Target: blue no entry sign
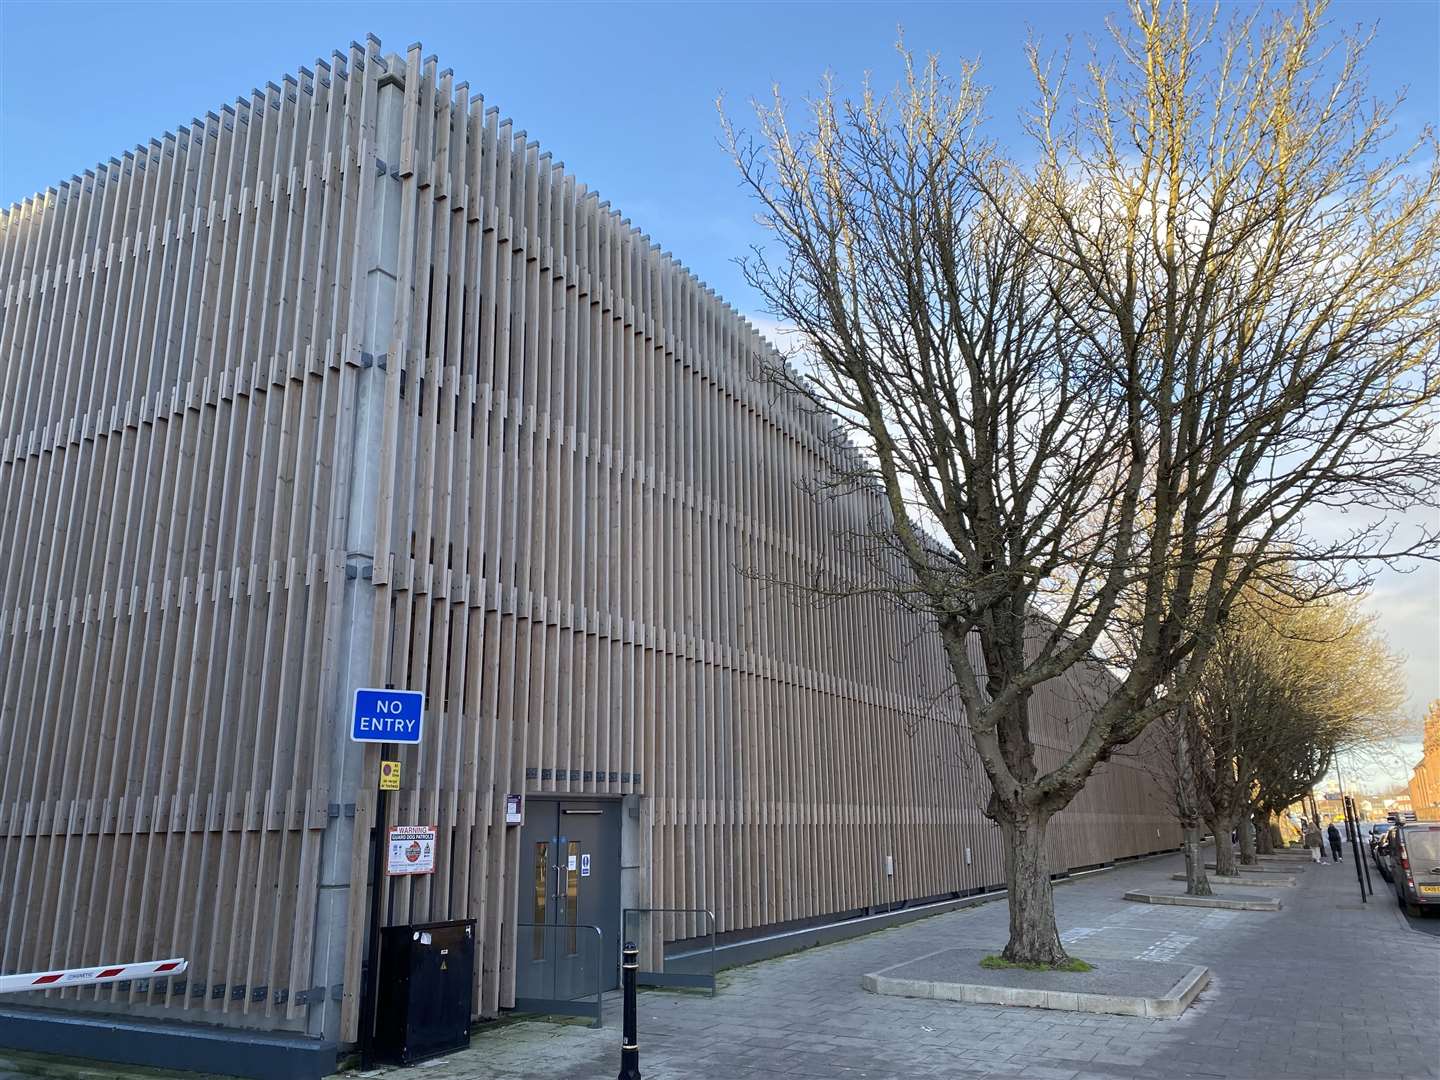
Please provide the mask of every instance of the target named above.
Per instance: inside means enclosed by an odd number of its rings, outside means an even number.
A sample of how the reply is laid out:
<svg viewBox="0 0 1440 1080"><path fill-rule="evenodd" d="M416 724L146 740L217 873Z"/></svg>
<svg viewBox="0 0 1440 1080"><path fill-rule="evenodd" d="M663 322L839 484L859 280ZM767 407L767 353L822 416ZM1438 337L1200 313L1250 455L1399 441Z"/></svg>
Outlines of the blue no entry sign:
<svg viewBox="0 0 1440 1080"><path fill-rule="evenodd" d="M424 693L419 691L365 688L356 688L351 737L356 742L386 742L416 744L420 742L423 723Z"/></svg>

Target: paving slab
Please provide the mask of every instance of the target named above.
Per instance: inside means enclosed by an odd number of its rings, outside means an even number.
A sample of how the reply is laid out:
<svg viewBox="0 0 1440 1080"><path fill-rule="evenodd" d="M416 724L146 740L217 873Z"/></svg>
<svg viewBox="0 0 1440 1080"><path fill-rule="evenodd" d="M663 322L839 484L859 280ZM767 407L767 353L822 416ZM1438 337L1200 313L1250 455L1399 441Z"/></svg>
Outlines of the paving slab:
<svg viewBox="0 0 1440 1080"><path fill-rule="evenodd" d="M1227 896L1220 893L1210 896L1192 896L1181 893L1172 893L1153 891L1132 890L1124 893L1124 899L1148 904L1248 911L1280 911L1282 906L1281 901L1274 897L1245 897L1233 894Z"/></svg>
<svg viewBox="0 0 1440 1080"><path fill-rule="evenodd" d="M1209 971L1204 966L1149 960L1109 958L1095 961L1090 972L1028 970L1023 968L987 969L979 965L983 957L1000 952L1000 948L947 948L861 976L861 985L873 993L890 996L1160 1018L1178 1018L1209 981Z"/></svg>
<svg viewBox="0 0 1440 1080"><path fill-rule="evenodd" d="M1231 887L1269 888L1274 887L1295 887L1296 879L1292 876L1273 874L1263 877L1250 877L1222 875L1211 873L1206 876L1211 883ZM1171 880L1186 881L1188 876L1184 873L1171 874Z"/></svg>

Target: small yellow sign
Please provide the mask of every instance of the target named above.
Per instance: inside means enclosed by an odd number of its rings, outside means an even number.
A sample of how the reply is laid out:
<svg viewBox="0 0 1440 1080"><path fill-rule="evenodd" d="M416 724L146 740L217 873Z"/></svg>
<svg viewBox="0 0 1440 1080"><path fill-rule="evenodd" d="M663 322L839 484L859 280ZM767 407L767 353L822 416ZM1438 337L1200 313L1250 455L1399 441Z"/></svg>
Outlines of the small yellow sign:
<svg viewBox="0 0 1440 1080"><path fill-rule="evenodd" d="M380 766L380 774L379 789L383 791L396 791L400 790L401 763L397 761L381 761Z"/></svg>

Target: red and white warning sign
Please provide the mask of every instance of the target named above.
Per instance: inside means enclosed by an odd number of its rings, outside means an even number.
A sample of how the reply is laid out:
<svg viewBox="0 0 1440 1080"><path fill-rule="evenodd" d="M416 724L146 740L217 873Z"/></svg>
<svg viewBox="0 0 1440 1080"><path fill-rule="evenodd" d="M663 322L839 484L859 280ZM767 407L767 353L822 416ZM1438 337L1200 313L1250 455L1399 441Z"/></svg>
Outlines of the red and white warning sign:
<svg viewBox="0 0 1440 1080"><path fill-rule="evenodd" d="M0 975L0 993L53 989L81 985L92 985L147 978L176 976L184 973L187 968L187 961L181 957L164 960L40 972Z"/></svg>
<svg viewBox="0 0 1440 1080"><path fill-rule="evenodd" d="M433 873L437 835L436 826L394 826L389 829L386 873L390 876L428 874Z"/></svg>

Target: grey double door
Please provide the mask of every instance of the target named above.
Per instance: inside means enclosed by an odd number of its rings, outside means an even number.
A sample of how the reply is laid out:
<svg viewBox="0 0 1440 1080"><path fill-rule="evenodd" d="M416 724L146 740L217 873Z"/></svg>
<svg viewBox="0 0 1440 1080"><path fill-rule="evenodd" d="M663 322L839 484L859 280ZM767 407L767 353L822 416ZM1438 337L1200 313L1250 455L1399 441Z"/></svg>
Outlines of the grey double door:
<svg viewBox="0 0 1440 1080"><path fill-rule="evenodd" d="M613 800L527 799L520 854L520 925L517 931L517 998L570 1000L594 994L598 981L602 991L618 987L620 900L620 805Z"/></svg>

